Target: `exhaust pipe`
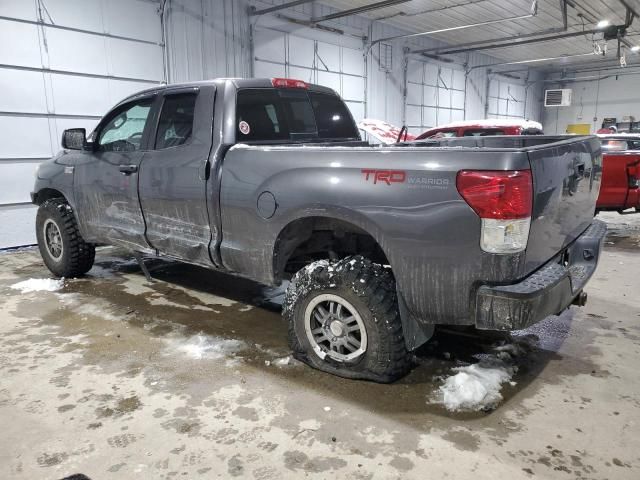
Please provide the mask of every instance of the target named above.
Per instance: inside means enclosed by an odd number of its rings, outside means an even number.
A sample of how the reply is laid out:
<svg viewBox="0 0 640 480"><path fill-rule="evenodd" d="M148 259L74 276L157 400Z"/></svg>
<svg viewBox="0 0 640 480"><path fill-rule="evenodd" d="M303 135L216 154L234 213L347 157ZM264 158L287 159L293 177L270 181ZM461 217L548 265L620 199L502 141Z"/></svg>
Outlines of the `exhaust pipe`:
<svg viewBox="0 0 640 480"><path fill-rule="evenodd" d="M586 305L588 296L586 292L582 291L573 299L572 304L577 306L582 307Z"/></svg>

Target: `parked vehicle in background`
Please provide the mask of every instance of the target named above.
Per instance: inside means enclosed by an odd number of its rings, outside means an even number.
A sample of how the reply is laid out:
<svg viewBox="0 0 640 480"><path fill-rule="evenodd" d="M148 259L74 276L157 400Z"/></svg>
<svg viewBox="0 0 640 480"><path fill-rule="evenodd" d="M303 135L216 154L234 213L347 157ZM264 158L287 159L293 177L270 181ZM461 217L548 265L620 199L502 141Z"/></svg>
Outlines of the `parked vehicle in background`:
<svg viewBox="0 0 640 480"><path fill-rule="evenodd" d="M426 131L416 137L417 140L434 138L451 137L484 136L499 136L504 135L508 136L523 135L543 135L543 130L542 125L535 121L511 119L485 119L483 120L470 120L451 123L433 128Z"/></svg>
<svg viewBox="0 0 640 480"><path fill-rule="evenodd" d="M290 278L283 306L291 348L297 358L316 368L345 377L390 382L411 369L411 352L430 338L436 324L473 325L480 329L519 330L587 299L583 289L596 268L607 226L593 218L600 180L601 145L596 137L496 137L445 139L374 147L362 142L348 108L333 90L292 79L224 79L157 87L130 96L108 112L88 138L82 128L64 131L61 153L40 166L31 200L39 206L36 222L39 248L46 265L56 276L80 276L92 267L96 244L118 245L133 252L164 256L276 286Z"/></svg>
<svg viewBox="0 0 640 480"><path fill-rule="evenodd" d="M633 208L636 212L640 212L640 134L619 134L617 135L601 135L603 154L603 167L601 188L597 203L597 210L611 210L620 212Z"/></svg>
<svg viewBox="0 0 640 480"><path fill-rule="evenodd" d="M398 127L387 122L368 118L358 122L358 129L369 136L369 143L387 145L399 142L400 141L411 141L415 139L415 135L408 133L406 127Z"/></svg>

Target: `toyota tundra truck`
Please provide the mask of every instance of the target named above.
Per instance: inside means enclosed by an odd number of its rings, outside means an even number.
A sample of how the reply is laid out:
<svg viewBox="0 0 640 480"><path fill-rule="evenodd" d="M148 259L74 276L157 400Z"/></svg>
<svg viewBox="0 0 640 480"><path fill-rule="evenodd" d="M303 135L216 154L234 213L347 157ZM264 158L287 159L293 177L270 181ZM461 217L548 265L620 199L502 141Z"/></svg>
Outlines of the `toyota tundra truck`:
<svg viewBox="0 0 640 480"><path fill-rule="evenodd" d="M437 324L506 331L524 328L586 300L584 288L596 267L607 227L593 218L601 178L601 147L597 137L480 137L407 142L377 148L362 142L349 110L334 90L293 79L271 79L223 79L176 85L157 86L126 98L107 113L88 137L83 129L65 130L60 153L40 166L31 200L39 206L36 222L37 241L45 264L56 276L77 277L92 269L96 245L117 245L140 258L144 254L174 259L274 286L289 281L283 305L290 346L295 357L313 367L348 378L390 382L407 373L413 364L411 352L430 339Z"/></svg>

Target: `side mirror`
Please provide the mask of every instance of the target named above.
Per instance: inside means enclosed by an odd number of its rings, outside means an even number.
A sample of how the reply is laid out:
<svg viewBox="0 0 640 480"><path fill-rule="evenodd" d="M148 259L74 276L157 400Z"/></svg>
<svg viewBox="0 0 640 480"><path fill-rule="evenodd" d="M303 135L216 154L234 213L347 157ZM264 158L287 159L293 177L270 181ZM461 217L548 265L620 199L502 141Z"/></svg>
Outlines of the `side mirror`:
<svg viewBox="0 0 640 480"><path fill-rule="evenodd" d="M64 149L77 150L81 150L85 148L86 140L86 130L83 128L71 128L73 129L68 129L63 132L61 145Z"/></svg>

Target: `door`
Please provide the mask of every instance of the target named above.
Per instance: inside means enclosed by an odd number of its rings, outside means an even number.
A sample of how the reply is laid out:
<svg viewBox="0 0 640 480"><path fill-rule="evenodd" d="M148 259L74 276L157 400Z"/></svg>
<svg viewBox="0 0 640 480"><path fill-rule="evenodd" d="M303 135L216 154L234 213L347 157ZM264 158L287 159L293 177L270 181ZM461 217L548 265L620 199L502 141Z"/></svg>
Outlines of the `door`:
<svg viewBox="0 0 640 480"><path fill-rule="evenodd" d="M130 102L118 107L107 115L97 128L93 135L95 151L86 153L75 167L75 195L81 229L89 241L123 246L138 251L148 251L149 246L145 239L145 227L138 196L138 172L149 136L150 122L155 96L150 96Z"/></svg>
<svg viewBox="0 0 640 480"><path fill-rule="evenodd" d="M143 158L140 170L140 200L147 227L146 234L149 244L163 255L176 257L189 262L208 266L212 264L208 247L215 235L211 228L207 208L206 189L209 155L211 151L215 86L202 86L167 90L164 94L156 128L150 143L150 148Z"/></svg>

